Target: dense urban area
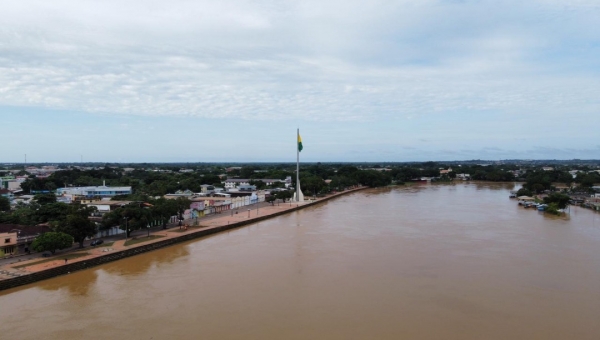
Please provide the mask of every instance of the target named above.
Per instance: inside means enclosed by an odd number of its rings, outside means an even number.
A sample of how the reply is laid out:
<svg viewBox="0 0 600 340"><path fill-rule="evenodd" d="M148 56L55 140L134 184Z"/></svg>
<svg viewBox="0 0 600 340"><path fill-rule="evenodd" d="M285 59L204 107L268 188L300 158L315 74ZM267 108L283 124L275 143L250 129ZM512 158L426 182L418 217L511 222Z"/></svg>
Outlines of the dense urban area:
<svg viewBox="0 0 600 340"><path fill-rule="evenodd" d="M0 257L35 252L51 252L70 247L75 243L81 247L89 240L141 230L195 223L203 217L261 202L273 204L290 201L295 193L296 165L292 163L218 164L213 163L147 164L80 163L76 164L0 164L0 233L5 241L0 249ZM560 214L570 204L576 204L600 211L600 161L524 161L520 160L496 162L475 160L462 162L384 163L304 163L299 174L302 192L307 200L356 186L379 187L393 185L414 185L427 182L440 184L467 181L521 182L523 187L512 195L526 204L535 202L549 213Z"/></svg>

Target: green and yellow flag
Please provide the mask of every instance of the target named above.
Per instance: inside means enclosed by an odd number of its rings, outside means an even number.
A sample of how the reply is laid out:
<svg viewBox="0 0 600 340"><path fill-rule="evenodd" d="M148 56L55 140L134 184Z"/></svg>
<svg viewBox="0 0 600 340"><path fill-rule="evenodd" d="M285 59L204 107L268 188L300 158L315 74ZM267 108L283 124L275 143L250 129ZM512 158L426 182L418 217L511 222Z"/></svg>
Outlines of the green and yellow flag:
<svg viewBox="0 0 600 340"><path fill-rule="evenodd" d="M299 152L302 151L303 148L301 136L300 136L298 132L298 150Z"/></svg>

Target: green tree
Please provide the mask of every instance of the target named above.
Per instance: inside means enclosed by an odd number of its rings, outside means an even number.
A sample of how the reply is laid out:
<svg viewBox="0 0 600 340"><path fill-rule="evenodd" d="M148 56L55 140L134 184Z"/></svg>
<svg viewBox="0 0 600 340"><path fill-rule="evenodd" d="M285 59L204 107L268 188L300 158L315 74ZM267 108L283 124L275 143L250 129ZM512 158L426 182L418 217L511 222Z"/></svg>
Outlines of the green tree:
<svg viewBox="0 0 600 340"><path fill-rule="evenodd" d="M570 199L568 195L560 193L553 193L544 198L544 203L549 204L554 203L559 209L563 209L566 208L569 203Z"/></svg>
<svg viewBox="0 0 600 340"><path fill-rule="evenodd" d="M284 202L289 199L292 198L292 194L290 191L286 190L285 191L281 191L276 193L276 198L278 199L282 199L283 203Z"/></svg>
<svg viewBox="0 0 600 340"><path fill-rule="evenodd" d="M57 202L56 195L53 193L49 193L45 194L37 194L34 196L34 200L38 202L38 204L43 205Z"/></svg>
<svg viewBox="0 0 600 340"><path fill-rule="evenodd" d="M260 180L251 180L250 183L251 185L255 185L258 190L262 190L266 188L267 187L266 183Z"/></svg>
<svg viewBox="0 0 600 340"><path fill-rule="evenodd" d="M32 205L30 208L34 213L35 218L38 224L39 223L65 221L66 217L70 210L70 206L67 204L59 202L55 202L53 203L48 203L41 205L36 206Z"/></svg>
<svg viewBox="0 0 600 340"><path fill-rule="evenodd" d="M321 178L317 176L309 176L311 177L306 177L301 179L301 188L307 193L315 195L321 192L321 191L326 185L322 178Z"/></svg>
<svg viewBox="0 0 600 340"><path fill-rule="evenodd" d="M0 211L10 211L11 208L9 199L3 196L0 196Z"/></svg>
<svg viewBox="0 0 600 340"><path fill-rule="evenodd" d="M92 237L96 234L97 230L96 224L88 218L92 212L97 209L94 207L88 207L77 205L71 207L70 213L66 216L65 221L59 222L55 230L56 231L65 233L73 237L74 241L78 243L80 248L83 248L83 244L86 238Z"/></svg>
<svg viewBox="0 0 600 340"><path fill-rule="evenodd" d="M522 188L518 190L516 194L518 196L516 197L523 196L531 196L533 195L531 191L525 188Z"/></svg>
<svg viewBox="0 0 600 340"><path fill-rule="evenodd" d="M45 251L50 251L53 255L57 250L61 250L70 247L73 243L73 239L70 235L60 232L47 232L37 237L32 244L32 248L36 251L40 252Z"/></svg>

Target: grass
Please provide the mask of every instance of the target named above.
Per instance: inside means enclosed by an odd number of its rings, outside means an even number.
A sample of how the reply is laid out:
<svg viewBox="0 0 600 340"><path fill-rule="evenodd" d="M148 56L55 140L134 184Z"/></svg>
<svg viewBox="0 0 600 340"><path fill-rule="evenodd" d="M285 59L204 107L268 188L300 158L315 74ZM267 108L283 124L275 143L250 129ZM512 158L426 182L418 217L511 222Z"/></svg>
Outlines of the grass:
<svg viewBox="0 0 600 340"><path fill-rule="evenodd" d="M132 239L128 239L124 244L124 246L128 246L133 245L139 243L145 242L151 240L164 237L165 236L157 235L152 235L148 236L139 237Z"/></svg>
<svg viewBox="0 0 600 340"><path fill-rule="evenodd" d="M79 258L90 254L87 252L82 252L78 253L74 253L62 255L53 255L52 257L42 260L30 263L23 264L21 265L13 266L11 267L17 269L26 267L39 264L53 261L60 260L64 261L64 259L72 260L73 259Z"/></svg>

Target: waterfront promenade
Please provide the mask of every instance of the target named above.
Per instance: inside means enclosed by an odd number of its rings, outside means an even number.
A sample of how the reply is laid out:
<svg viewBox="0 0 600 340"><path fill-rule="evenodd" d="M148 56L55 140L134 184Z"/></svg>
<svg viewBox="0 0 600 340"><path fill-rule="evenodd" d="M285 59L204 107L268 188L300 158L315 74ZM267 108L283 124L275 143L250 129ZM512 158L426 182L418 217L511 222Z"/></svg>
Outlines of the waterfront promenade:
<svg viewBox="0 0 600 340"><path fill-rule="evenodd" d="M366 188L367 187L359 187L303 202L282 202L271 204L262 202L259 206L255 205L247 206L198 219L198 225L194 226L195 219L186 221L187 227L175 227L151 231L149 237L145 234L132 236L127 241L123 239L109 242L98 247L88 247L67 252L59 253L49 258L39 257L22 261L15 257L14 262L3 264L0 268L0 290L6 289L83 269L160 248L177 243L240 227L272 217L277 216L317 204L321 202Z"/></svg>

